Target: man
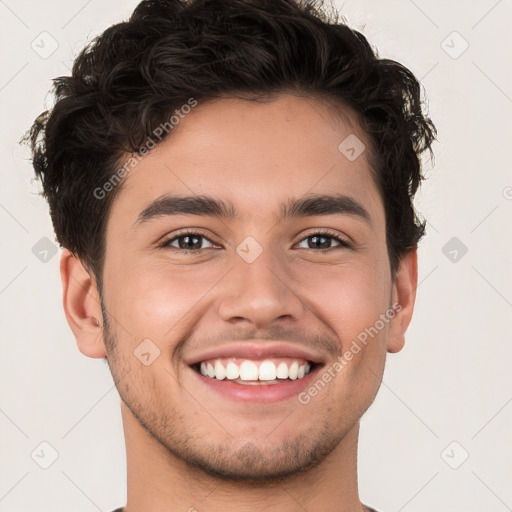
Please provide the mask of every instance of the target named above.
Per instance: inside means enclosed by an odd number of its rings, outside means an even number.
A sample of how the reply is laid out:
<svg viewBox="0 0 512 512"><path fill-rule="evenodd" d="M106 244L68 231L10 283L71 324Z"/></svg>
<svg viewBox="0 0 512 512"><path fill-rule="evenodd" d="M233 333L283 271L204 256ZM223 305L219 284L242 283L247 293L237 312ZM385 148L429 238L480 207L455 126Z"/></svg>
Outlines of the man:
<svg viewBox="0 0 512 512"><path fill-rule="evenodd" d="M412 73L397 62L378 58L364 37L317 6L292 0L150 0L140 3L128 21L110 27L76 58L71 76L55 79L56 106L37 118L30 132L35 172L42 182L57 237L63 248L61 267L65 314L83 355L106 359L120 395L127 454L128 494L124 512L152 511L326 511L349 512L373 510L359 501L356 464L359 420L377 395L387 353L400 351L413 311L417 281L417 244L425 230L413 207L413 197L422 179L420 157L435 139L435 127L421 110L420 85Z"/></svg>

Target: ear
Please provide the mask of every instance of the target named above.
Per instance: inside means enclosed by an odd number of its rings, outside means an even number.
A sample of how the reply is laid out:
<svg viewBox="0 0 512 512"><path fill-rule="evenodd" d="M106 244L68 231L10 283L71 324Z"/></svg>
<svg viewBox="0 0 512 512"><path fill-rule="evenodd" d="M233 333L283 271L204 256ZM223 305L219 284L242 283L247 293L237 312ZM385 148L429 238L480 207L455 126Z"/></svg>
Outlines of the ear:
<svg viewBox="0 0 512 512"><path fill-rule="evenodd" d="M405 333L410 323L412 317L416 295L417 281L417 246L415 246L402 256L393 285L392 294L392 306L395 310L395 315L390 322L390 326L387 352L394 353L400 351L403 347L405 343Z"/></svg>
<svg viewBox="0 0 512 512"><path fill-rule="evenodd" d="M102 316L100 299L95 279L91 276L79 259L74 256L69 250L64 249L60 262L60 270L63 289L63 306L68 323L76 339L79 350L85 355L92 358L102 358L107 357L103 339Z"/></svg>

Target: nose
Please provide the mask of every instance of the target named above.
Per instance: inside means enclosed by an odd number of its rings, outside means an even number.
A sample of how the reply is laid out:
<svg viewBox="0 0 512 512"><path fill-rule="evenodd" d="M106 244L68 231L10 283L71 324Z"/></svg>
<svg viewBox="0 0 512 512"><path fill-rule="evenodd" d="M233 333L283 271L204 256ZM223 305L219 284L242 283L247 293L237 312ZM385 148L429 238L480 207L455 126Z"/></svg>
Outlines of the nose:
<svg viewBox="0 0 512 512"><path fill-rule="evenodd" d="M220 293L218 301L218 314L224 321L232 324L246 322L257 328L265 328L278 319L285 319L298 321L304 313L305 306L295 290L292 277L289 269L284 268L284 264L279 262L270 250L264 250L256 260L249 263L239 256L234 258L234 266L229 273Z"/></svg>

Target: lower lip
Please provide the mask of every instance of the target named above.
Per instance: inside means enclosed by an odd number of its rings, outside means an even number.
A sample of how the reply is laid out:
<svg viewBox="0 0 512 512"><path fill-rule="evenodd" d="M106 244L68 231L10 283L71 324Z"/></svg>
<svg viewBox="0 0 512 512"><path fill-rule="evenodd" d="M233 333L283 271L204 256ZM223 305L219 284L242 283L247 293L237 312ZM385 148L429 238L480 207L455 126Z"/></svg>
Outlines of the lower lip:
<svg viewBox="0 0 512 512"><path fill-rule="evenodd" d="M277 384L252 384L246 385L224 380L213 379L206 377L192 369L193 373L210 389L220 394L229 399L241 402L272 403L283 401L292 397L295 397L311 384L321 366L316 366L308 375L300 379L291 380Z"/></svg>

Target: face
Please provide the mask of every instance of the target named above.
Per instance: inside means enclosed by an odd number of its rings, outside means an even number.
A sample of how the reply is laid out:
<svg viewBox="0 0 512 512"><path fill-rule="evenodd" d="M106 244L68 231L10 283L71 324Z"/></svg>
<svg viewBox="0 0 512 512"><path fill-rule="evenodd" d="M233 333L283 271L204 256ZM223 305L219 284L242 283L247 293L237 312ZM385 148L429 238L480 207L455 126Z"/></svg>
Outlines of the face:
<svg viewBox="0 0 512 512"><path fill-rule="evenodd" d="M121 397L135 420L158 441L169 456L223 479L262 481L282 478L320 464L357 425L360 418L376 396L397 318L388 313L398 292L391 277L386 244L384 207L363 151L354 161L337 148L351 133L366 145L367 140L346 109L335 116L333 107L312 99L283 95L268 103L253 103L237 99L224 99L198 106L183 119L173 135L148 153L127 177L111 209L107 228L102 302L107 313L105 331L108 361ZM207 205L173 200L167 196L205 196L226 206L224 216ZM332 196L336 201L321 200L324 209L315 208L315 196ZM292 208L291 203L303 201L303 208Z"/></svg>

